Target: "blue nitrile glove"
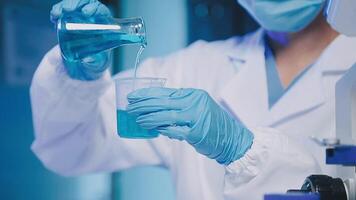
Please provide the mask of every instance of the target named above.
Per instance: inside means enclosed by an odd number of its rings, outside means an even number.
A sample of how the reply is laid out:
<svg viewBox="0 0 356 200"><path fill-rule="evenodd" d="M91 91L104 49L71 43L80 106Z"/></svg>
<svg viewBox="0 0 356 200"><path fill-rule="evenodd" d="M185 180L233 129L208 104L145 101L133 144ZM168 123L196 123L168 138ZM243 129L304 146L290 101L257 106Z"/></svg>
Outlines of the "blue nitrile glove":
<svg viewBox="0 0 356 200"><path fill-rule="evenodd" d="M156 130L162 134L174 139L185 140L195 148L198 152L211 158L222 164L228 164L242 157L251 146L254 138L252 133L218 105L205 91L196 89L181 89L159 88L147 88L134 91L128 95L129 104L127 109L128 113L137 116L137 122L141 127L151 130Z"/></svg>
<svg viewBox="0 0 356 200"><path fill-rule="evenodd" d="M80 61L74 61L74 62L63 59L65 66L70 77L74 79L83 80L95 80L101 77L104 71L108 68L109 64L110 52L103 52L98 54L91 56L85 58ZM78 14L78 13L86 17L99 16L106 16L111 17L111 14L108 8L97 0L63 0L52 7L51 14L51 21L55 23L63 14L67 14L72 12Z"/></svg>

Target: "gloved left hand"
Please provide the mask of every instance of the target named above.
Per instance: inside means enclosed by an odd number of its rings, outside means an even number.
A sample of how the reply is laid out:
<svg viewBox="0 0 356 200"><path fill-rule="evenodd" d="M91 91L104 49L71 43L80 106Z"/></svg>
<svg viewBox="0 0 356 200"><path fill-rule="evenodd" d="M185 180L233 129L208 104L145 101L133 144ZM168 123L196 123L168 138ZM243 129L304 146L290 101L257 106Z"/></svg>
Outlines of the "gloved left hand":
<svg viewBox="0 0 356 200"><path fill-rule="evenodd" d="M253 134L218 105L205 91L196 89L181 89L159 88L149 88L137 90L128 95L129 104L127 109L128 113L137 116L137 123L143 128L151 130L156 130L163 135L180 140L185 140L195 148L198 152L211 158L222 164L228 164L242 157L251 146L253 141Z"/></svg>

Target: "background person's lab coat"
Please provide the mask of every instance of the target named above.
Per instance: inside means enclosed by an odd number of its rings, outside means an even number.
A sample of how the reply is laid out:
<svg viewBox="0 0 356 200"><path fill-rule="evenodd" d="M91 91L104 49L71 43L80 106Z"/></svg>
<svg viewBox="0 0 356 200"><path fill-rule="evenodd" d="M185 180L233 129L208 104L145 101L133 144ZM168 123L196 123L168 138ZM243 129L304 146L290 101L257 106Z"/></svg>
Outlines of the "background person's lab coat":
<svg viewBox="0 0 356 200"><path fill-rule="evenodd" d="M139 165L160 165L170 169L175 183L177 200L196 199L214 200L219 199L236 199L247 200L262 199L263 193L284 192L290 188L299 188L306 176L312 173L327 173L333 175L333 168L324 166L324 149L311 142L307 136L329 137L335 133L334 94L335 83L352 64L356 62L356 40L341 35L329 46L311 69L269 110L268 103L264 51L263 30L244 37L210 43L198 42L183 50L164 58L150 59L144 62L139 69L139 76L163 77L168 79L167 87L204 89L222 105L252 130L256 137L252 147L243 158L225 167L199 154L187 143L168 139L162 136L152 140L129 140L119 138L116 133L116 114L114 85L108 73L102 79L91 82L83 82L70 79L65 72L61 59L59 49L55 48L45 56L36 73L32 83L31 94L36 136L32 149L48 168L63 175L75 175L92 172L105 171L114 171ZM131 75L127 72L117 75L121 77Z"/></svg>

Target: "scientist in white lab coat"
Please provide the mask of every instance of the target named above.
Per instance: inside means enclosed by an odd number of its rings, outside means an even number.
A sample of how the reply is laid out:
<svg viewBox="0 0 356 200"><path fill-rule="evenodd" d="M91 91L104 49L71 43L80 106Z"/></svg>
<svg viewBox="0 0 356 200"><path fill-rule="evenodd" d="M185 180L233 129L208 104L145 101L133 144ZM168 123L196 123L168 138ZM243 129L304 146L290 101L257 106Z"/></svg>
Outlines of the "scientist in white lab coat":
<svg viewBox="0 0 356 200"><path fill-rule="evenodd" d="M290 188L299 188L306 176L312 173L326 173L333 175L335 168L324 165L324 150L309 140L309 136L332 137L335 131L334 84L356 61L356 40L339 34L328 25L322 14L326 0L238 0L240 4L259 22L262 28L256 32L222 41L210 42L199 41L182 50L165 57L148 59L139 67L138 76L167 78L167 88L142 89L129 94L129 112L138 115L138 122L142 127L160 131L161 137L149 140L131 140L119 138L116 130L115 93L112 79L107 69L107 53L98 54L77 63L69 63L61 59L59 47L55 47L44 57L35 74L31 88L31 96L36 138L31 148L46 167L62 175L70 176L103 171L110 172L140 165L159 165L168 168L172 174L178 200L205 200L228 199L253 200L261 199L264 193L284 192ZM97 0L65 0L52 7L51 16L55 22L63 13L78 11L85 15L110 15L108 9ZM120 77L132 76L131 71L116 75Z"/></svg>

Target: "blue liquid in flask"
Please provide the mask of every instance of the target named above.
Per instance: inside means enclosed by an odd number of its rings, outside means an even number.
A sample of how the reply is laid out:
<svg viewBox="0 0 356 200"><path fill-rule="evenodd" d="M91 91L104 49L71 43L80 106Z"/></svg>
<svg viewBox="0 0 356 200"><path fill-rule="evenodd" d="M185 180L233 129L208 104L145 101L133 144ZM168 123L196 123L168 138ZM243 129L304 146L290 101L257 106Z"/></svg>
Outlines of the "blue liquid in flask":
<svg viewBox="0 0 356 200"><path fill-rule="evenodd" d="M143 129L136 123L136 117L129 114L124 110L117 110L117 122L118 132L120 136L120 137L136 139L145 139L154 138L158 136L160 134L156 131Z"/></svg>
<svg viewBox="0 0 356 200"><path fill-rule="evenodd" d="M119 46L133 44L141 44L142 46L146 46L146 41L142 26L134 25L127 23L120 24L112 19L108 18L98 18L88 19L78 16L71 16L67 18L63 18L59 21L57 26L58 38L62 52L66 60L71 61L77 61L89 56L94 55L103 51L115 48Z"/></svg>

